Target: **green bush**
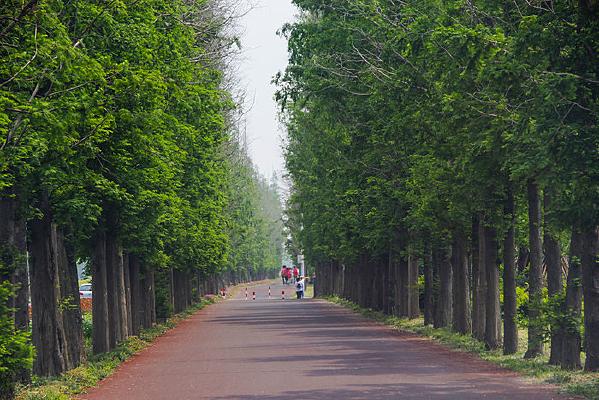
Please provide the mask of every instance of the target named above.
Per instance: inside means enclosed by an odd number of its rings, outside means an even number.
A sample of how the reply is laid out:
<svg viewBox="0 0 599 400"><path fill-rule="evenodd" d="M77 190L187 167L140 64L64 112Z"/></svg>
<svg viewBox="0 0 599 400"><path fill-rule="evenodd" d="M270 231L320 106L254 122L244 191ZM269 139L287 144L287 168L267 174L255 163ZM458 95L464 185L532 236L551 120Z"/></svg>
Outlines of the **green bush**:
<svg viewBox="0 0 599 400"><path fill-rule="evenodd" d="M33 349L29 340L29 333L22 331L15 331L14 324L14 320L12 316L12 309L8 307L8 301L13 293L13 285L8 282L3 282L0 286L0 399L12 399L15 391L15 376L16 372L31 368L33 360Z"/></svg>

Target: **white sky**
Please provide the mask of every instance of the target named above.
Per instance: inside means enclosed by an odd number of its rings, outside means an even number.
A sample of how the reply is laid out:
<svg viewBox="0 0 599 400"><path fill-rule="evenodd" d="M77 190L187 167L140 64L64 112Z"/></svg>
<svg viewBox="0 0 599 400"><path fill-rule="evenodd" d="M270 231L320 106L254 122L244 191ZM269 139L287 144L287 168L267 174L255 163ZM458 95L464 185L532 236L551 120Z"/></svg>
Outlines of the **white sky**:
<svg viewBox="0 0 599 400"><path fill-rule="evenodd" d="M297 10L290 0L246 0L254 5L253 9L241 19L240 23L244 32L241 38L243 55L240 64L239 72L242 83L247 89L246 107L250 108L246 117L247 123L247 135L250 154L262 175L269 177L275 172L281 177L284 165L281 148L282 142L281 138L283 134L279 125L277 115L277 106L274 100L275 87L271 82L274 75L279 71L283 71L287 64L287 45L284 39L275 34L286 22L292 22Z"/></svg>

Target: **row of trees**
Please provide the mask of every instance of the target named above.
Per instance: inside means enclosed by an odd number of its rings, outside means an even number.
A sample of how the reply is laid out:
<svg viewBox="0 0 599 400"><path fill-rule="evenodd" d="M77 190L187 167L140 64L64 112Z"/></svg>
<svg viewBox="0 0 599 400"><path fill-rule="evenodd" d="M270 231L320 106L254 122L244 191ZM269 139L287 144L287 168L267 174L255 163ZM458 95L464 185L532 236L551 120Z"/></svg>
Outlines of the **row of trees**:
<svg viewBox="0 0 599 400"><path fill-rule="evenodd" d="M276 186L259 177L237 137L235 106L226 73L230 48L236 42L230 34L231 15L227 3L214 0L180 1L160 0L110 1L8 0L0 6L0 398L11 398L15 381L28 381L33 359L33 373L42 376L55 376L80 364L85 357L76 263L86 261L93 280L93 353L103 353L162 318L187 307L202 294L216 291L225 284L264 277L281 264L280 208ZM31 334L28 311L29 299L31 311Z"/></svg>
<svg viewBox="0 0 599 400"><path fill-rule="evenodd" d="M289 134L285 160L293 184L288 207L288 224L295 243L317 269L317 295L337 294L372 308L412 319L424 311L424 322L477 337L491 349L502 347L506 355L517 352L519 324L528 327L528 347L524 357L536 357L544 353L544 343L550 341L550 362L568 368L581 368L581 350L586 351L586 370L599 370L599 126L599 3L595 1L563 2L518 0L511 2L492 1L294 0L301 11L300 21L282 28L289 42L290 66L278 78L278 95Z"/></svg>

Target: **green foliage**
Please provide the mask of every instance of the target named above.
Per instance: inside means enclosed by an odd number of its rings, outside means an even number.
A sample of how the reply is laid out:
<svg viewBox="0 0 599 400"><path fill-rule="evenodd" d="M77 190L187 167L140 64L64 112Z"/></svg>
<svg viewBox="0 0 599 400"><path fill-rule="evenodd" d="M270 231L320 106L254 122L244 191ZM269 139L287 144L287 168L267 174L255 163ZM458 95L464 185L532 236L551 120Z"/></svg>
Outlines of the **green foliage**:
<svg viewBox="0 0 599 400"><path fill-rule="evenodd" d="M408 229L417 243L422 237L442 239L455 230L469 230L472 214L484 214L485 220L503 232L507 223L503 208L508 184L516 193L519 222L525 218L525 200L518 194L527 179L533 178L564 193L555 202L551 218L560 229L570 227L574 219L597 224L597 203L599 158L585 149L597 148L597 85L590 81L599 74L597 63L581 49L597 46L596 23L584 18L576 3L564 3L549 10L523 1L507 9L486 1L473 7L461 1L440 2L423 1L392 2L296 0L302 18L281 30L289 41L290 65L278 78L280 100L289 134L285 158L293 185L288 208L289 228L296 244L312 262L324 259L350 260L363 251L375 255L386 250L398 230Z"/></svg>
<svg viewBox="0 0 599 400"><path fill-rule="evenodd" d="M267 271L278 270L282 264L283 256L283 244L282 207L280 201L277 177L274 175L270 183L259 175L245 151L239 144L233 142L227 147L231 155L228 160L228 170L229 170L227 190L228 200L227 214L228 220L228 235L230 239L230 250L227 261L228 268L236 276L241 276L246 273L250 273L247 277Z"/></svg>
<svg viewBox="0 0 599 400"><path fill-rule="evenodd" d="M9 399L14 391L14 375L17 371L24 370L31 368L33 357L33 350L29 342L29 333L22 331L15 331L14 320L11 315L12 311L8 305L9 298L12 296L14 289L10 282L6 281L0 284L0 397Z"/></svg>

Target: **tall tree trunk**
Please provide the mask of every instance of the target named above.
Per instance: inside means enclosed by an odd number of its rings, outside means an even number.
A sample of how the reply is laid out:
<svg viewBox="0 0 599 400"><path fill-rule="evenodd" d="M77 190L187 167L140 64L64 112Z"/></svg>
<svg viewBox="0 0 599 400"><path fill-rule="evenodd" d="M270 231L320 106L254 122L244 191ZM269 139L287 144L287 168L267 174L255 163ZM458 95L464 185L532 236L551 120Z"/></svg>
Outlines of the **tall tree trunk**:
<svg viewBox="0 0 599 400"><path fill-rule="evenodd" d="M479 281L479 265L478 242L478 229L479 219L477 214L472 217L470 249L471 249L471 282L472 304L472 336L477 337L479 326L479 309L478 311L479 304L478 293L477 293Z"/></svg>
<svg viewBox="0 0 599 400"><path fill-rule="evenodd" d="M398 265L400 288L400 317L409 317L410 307L410 292L409 271L409 267L408 258L404 254L400 254L398 260Z"/></svg>
<svg viewBox="0 0 599 400"><path fill-rule="evenodd" d="M462 231L457 231L453 233L451 262L453 278L452 281L453 286L452 290L453 296L453 311L452 326L454 331L464 334L471 333L471 327L470 299L469 282L468 257L466 245L467 239L465 235Z"/></svg>
<svg viewBox="0 0 599 400"><path fill-rule="evenodd" d="M485 344L488 349L497 349L500 345L500 332L501 330L499 322L500 311L499 298L499 274L497 262L497 236L495 228L491 227L484 227L485 237L485 265L487 294L486 301L485 340Z"/></svg>
<svg viewBox="0 0 599 400"><path fill-rule="evenodd" d="M30 225L31 239L31 269L32 335L33 343L36 349L36 354L33 371L37 376L56 376L67 370L67 346L62 315L59 303L60 295L60 274L54 239L52 219L49 202L47 194L42 194L40 208L43 214L42 218L32 220Z"/></svg>
<svg viewBox="0 0 599 400"><path fill-rule="evenodd" d="M547 216L550 212L551 208L551 197L547 189L544 194L544 200L545 220L543 240L547 278L548 295L552 302L556 307L557 312L564 307L560 304L555 304L559 301L563 288L561 262L561 254L559 242L550 230ZM549 364L556 365L560 363L561 356L562 334L563 330L560 325L560 318L556 318L551 324L551 339Z"/></svg>
<svg viewBox="0 0 599 400"><path fill-rule="evenodd" d="M570 247L570 259L567 280L565 307L565 312L567 316L564 320L564 330L562 338L561 353L561 366L566 369L577 369L581 368L581 360L580 355L581 349L580 320L582 303L581 266L581 258L583 243L583 239L582 234L577 226L573 226Z"/></svg>
<svg viewBox="0 0 599 400"><path fill-rule="evenodd" d="M597 226L593 226L592 228L588 228L583 231L582 253L581 258L583 280L585 335L585 348L586 354L585 371L599 371L599 264L598 260L599 252L599 230Z"/></svg>
<svg viewBox="0 0 599 400"><path fill-rule="evenodd" d="M393 314L396 316L401 316L402 290L402 284L400 270L400 264L398 260L398 252L394 247L390 257L393 271Z"/></svg>
<svg viewBox="0 0 599 400"><path fill-rule="evenodd" d="M433 256L439 264L439 293L437 307L437 316L435 328L444 327L448 327L451 325L452 307L452 272L449 251L447 245L440 245L433 254Z"/></svg>
<svg viewBox="0 0 599 400"><path fill-rule="evenodd" d="M130 275L131 271L129 257L129 253L123 253L123 262L124 280L125 298L126 304L127 326L127 336L134 335L133 330L133 326L132 315L133 311L132 307L131 288L131 277Z"/></svg>
<svg viewBox="0 0 599 400"><path fill-rule="evenodd" d="M15 328L22 330L28 330L30 324L28 307L30 294L29 287L29 274L27 262L27 241L26 224L23 218L17 217L15 224L15 246L18 256L15 267L13 278L13 282L17 287L14 300L15 316Z"/></svg>
<svg viewBox="0 0 599 400"><path fill-rule="evenodd" d="M177 291L176 284L176 280L178 276L175 270L171 267L168 272L167 276L168 288L168 302L170 310L171 310L176 313L178 312L178 306L177 301L180 296L175 292ZM221 288L215 288L214 293L216 294ZM170 311L166 313L170 315Z"/></svg>
<svg viewBox="0 0 599 400"><path fill-rule="evenodd" d="M75 253L72 244L66 242L65 236L62 229L53 226L53 233L55 236L55 244L60 267L59 271L60 277L60 301L63 317L63 323L67 345L67 369L71 369L80 365L83 357L83 338L82 321L79 292L78 275L75 257Z"/></svg>
<svg viewBox="0 0 599 400"><path fill-rule="evenodd" d="M408 259L408 277L409 299L409 310L408 317L412 319L420 317L419 297L418 276L419 278L418 256L411 254Z"/></svg>
<svg viewBox="0 0 599 400"><path fill-rule="evenodd" d="M528 320L529 318L528 332L528 348L525 354L524 358L533 358L543 354L543 342L540 309L543 283L542 266L541 213L541 206L538 186L535 181L531 180L527 184L528 199L529 235L530 257Z"/></svg>
<svg viewBox="0 0 599 400"><path fill-rule="evenodd" d="M384 269L383 282L382 280L383 300L383 312L388 315L392 314L392 277L392 269L388 254L383 257L381 262Z"/></svg>
<svg viewBox="0 0 599 400"><path fill-rule="evenodd" d="M516 278L515 253L515 209L513 193L510 187L508 191L505 209L505 213L509 218L509 225L504 239L503 252L504 275L503 279L504 301L504 334L503 353L507 355L516 353L518 349L517 309Z"/></svg>
<svg viewBox="0 0 599 400"><path fill-rule="evenodd" d="M93 299L92 303L93 337L93 350L94 354L106 353L110 348L109 320L108 295L107 289L106 234L102 227L98 227L92 239L93 250L92 261L92 277Z"/></svg>
<svg viewBox="0 0 599 400"><path fill-rule="evenodd" d="M129 337L128 326L127 299L126 293L125 278L123 254L122 247L118 245L116 254L115 265L115 276L117 292L117 304L119 323L118 325L120 329L120 342L125 340Z"/></svg>
<svg viewBox="0 0 599 400"><path fill-rule="evenodd" d="M473 336L479 340L483 341L485 337L486 311L487 285L487 279L485 265L485 230L482 217L478 217L476 222L476 232L473 231L473 236L477 237L476 243L477 247L473 248L473 253L477 253L478 262L473 265L473 279L476 283L476 289L474 293L474 300L473 313L477 316L473 319L477 322L473 327Z"/></svg>
<svg viewBox="0 0 599 400"><path fill-rule="evenodd" d="M151 328L156 322L156 314L155 291L154 271L150 268L144 265L143 276L143 288L142 286L144 303L143 306L143 328Z"/></svg>
<svg viewBox="0 0 599 400"><path fill-rule="evenodd" d="M432 259L431 247L429 242L425 242L424 247L424 257L423 261L424 265L424 324L429 325L433 324L434 308L434 281Z"/></svg>
<svg viewBox="0 0 599 400"><path fill-rule="evenodd" d="M0 192L0 258L4 263L3 268L0 272L0 283L9 280L14 287L14 296L8 300L8 306L14 310L12 317L14 321L14 329L22 331L29 331L29 314L28 310L29 298L29 281L27 261L27 244L26 223L19 209L18 197L13 197L12 191ZM17 371L11 371L9 384L11 393L15 382L29 383L31 379L31 372L26 368L21 368ZM0 387L0 398L3 391Z"/></svg>
<svg viewBox="0 0 599 400"><path fill-rule="evenodd" d="M437 248L435 244L431 242L431 253L433 272L433 327L437 327L440 326L441 313L440 310L440 267L441 263L439 260L439 256Z"/></svg>
<svg viewBox="0 0 599 400"><path fill-rule="evenodd" d="M141 283L140 264L138 256L134 254L129 254L129 270L130 268L129 276L131 288L130 287L131 301L131 335L139 335L142 327L142 322L143 310L142 306L143 302L141 291Z"/></svg>
<svg viewBox="0 0 599 400"><path fill-rule="evenodd" d="M121 330L119 325L118 294L116 274L117 254L118 249L114 232L109 229L106 236L106 271L107 293L108 312L109 324L109 349L114 349L121 340Z"/></svg>
<svg viewBox="0 0 599 400"><path fill-rule="evenodd" d="M523 273L528 265L530 261L530 250L526 247L521 245L518 249L518 256L516 266L517 264L518 273Z"/></svg>

